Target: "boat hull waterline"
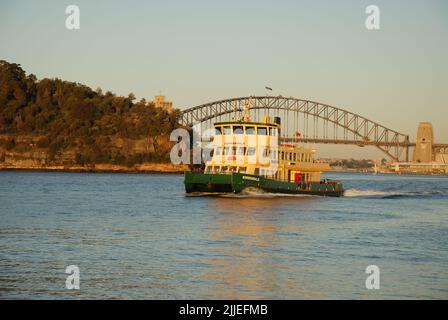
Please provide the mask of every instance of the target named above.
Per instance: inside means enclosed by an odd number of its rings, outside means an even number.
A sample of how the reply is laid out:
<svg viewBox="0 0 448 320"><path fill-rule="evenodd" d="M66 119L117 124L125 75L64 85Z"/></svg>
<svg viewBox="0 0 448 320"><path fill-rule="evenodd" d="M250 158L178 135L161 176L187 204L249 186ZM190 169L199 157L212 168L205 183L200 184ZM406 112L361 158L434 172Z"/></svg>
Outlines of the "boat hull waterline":
<svg viewBox="0 0 448 320"><path fill-rule="evenodd" d="M207 193L239 193L248 188L256 188L271 193L296 194L300 194L337 197L343 196L344 191L341 183L337 181L303 182L290 182L271 179L260 176L240 173L222 174L218 173L214 174L193 172L185 172L184 177L184 181L186 193L202 192Z"/></svg>

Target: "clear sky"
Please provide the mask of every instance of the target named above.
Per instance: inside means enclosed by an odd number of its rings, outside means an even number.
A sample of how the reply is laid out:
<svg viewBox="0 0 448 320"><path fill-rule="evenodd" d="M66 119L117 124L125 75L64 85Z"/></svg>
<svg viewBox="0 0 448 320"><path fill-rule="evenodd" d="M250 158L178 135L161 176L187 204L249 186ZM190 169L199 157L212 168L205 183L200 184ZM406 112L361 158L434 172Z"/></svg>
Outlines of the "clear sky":
<svg viewBox="0 0 448 320"><path fill-rule="evenodd" d="M444 0L369 0L322 1L208 0L119 1L43 0L0 0L0 59L21 64L26 71L35 74L38 78L53 77L79 82L123 95L133 92L138 98L150 99L161 91L180 108L225 98L265 93L264 86L273 87L272 93L314 100L350 110L398 131L415 136L418 121L430 121L434 124L436 141L448 143L448 1ZM348 156L378 156L373 148L357 148L318 146L323 150L321 155ZM65 7L71 4L79 5L81 30L67 30L65 26ZM380 30L370 31L365 28L366 8L370 3L380 7Z"/></svg>

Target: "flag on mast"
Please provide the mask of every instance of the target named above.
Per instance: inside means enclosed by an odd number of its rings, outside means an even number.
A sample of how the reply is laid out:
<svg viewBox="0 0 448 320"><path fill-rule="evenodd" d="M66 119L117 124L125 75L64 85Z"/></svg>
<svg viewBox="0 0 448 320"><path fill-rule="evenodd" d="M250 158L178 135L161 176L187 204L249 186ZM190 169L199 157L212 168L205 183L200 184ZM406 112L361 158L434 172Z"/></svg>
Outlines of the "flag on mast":
<svg viewBox="0 0 448 320"><path fill-rule="evenodd" d="M265 89L268 90L272 91L273 89L269 87L265 86Z"/></svg>

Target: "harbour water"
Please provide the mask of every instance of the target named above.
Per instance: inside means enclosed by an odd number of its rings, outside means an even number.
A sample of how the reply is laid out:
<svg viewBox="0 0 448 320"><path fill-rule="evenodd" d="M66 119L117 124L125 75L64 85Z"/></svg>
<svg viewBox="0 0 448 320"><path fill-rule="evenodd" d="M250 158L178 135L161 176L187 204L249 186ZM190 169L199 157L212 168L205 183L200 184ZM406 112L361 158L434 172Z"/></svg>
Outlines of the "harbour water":
<svg viewBox="0 0 448 320"><path fill-rule="evenodd" d="M185 196L182 175L140 174L110 174L12 171L0 173L0 299L255 299L448 299L448 177L351 174L326 174L330 178L342 180L347 191L345 197L329 198L310 196L280 196L252 191L242 195L218 196ZM366 290L366 268L371 264L380 268L380 290ZM65 268L76 264L80 270L80 290L67 290Z"/></svg>

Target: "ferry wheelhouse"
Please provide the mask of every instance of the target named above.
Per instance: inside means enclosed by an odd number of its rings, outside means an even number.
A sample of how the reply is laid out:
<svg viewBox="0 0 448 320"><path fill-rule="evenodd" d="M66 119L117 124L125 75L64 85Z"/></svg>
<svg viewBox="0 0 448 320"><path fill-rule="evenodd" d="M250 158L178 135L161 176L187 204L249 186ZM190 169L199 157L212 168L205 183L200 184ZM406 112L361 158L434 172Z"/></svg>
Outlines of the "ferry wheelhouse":
<svg viewBox="0 0 448 320"><path fill-rule="evenodd" d="M273 193L304 194L330 196L342 196L344 191L341 182L321 178L321 173L331 171L329 163L314 160L315 150L302 147L295 143L279 144L281 127L280 118L276 117L272 123L269 116L264 116L261 122L251 122L246 108L245 115L240 121L214 123L215 133L213 140L213 157L205 163L205 170L201 172L186 172L184 182L187 193L196 192L239 193L248 188L254 188Z"/></svg>

